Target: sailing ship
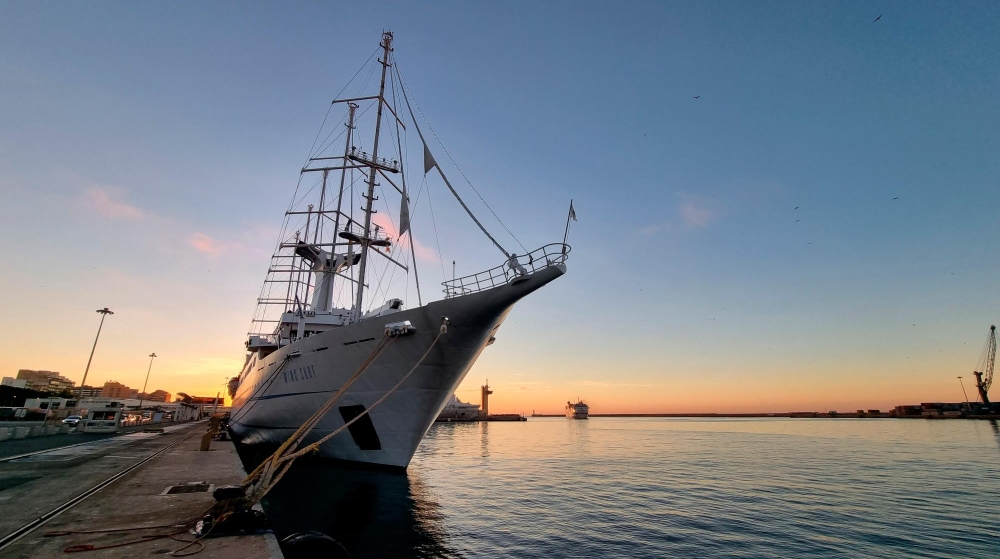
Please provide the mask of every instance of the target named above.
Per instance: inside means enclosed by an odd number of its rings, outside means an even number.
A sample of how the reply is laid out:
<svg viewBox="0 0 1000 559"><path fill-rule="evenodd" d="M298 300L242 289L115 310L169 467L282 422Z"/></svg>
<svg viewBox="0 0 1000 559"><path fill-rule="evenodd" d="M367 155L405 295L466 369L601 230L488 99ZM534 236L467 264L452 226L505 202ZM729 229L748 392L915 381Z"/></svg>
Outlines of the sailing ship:
<svg viewBox="0 0 1000 559"><path fill-rule="evenodd" d="M421 440L484 349L495 341L495 335L516 302L564 274L570 249L566 242L570 219L576 219L571 202L564 240L519 255L504 248L474 214L439 166L414 115L411 97L394 58L392 32L384 32L379 47L368 61L369 77L381 71L377 93L335 99L330 108L344 109L343 127L324 136L323 127L302 171L248 331L245 366L230 385L233 402L229 426L234 437L243 444L277 445L287 440L310 416L337 400L303 441L304 445L332 435L317 451L324 457L401 468L406 468ZM443 298L425 304L420 289L413 232L410 227L411 199L406 170L407 127L412 125L422 145L424 176L415 200L425 191L433 219L428 178L439 178L476 225L502 255L502 263L483 272L443 281ZM411 276L418 304L408 308L400 294L409 293ZM374 138L368 150L359 146L367 138L358 131L371 124ZM388 194L399 200L398 221L393 219Z"/></svg>

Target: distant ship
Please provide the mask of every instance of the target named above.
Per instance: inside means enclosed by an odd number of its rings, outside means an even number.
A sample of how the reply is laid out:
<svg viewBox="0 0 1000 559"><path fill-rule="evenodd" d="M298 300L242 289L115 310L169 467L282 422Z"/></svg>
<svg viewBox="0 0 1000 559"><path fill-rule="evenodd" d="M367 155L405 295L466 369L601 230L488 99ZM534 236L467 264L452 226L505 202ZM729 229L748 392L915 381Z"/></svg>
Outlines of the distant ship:
<svg viewBox="0 0 1000 559"><path fill-rule="evenodd" d="M566 412L566 417L570 419L587 419L589 412L589 406L585 403L578 399L578 400L575 404L568 401L565 408Z"/></svg>
<svg viewBox="0 0 1000 559"><path fill-rule="evenodd" d="M471 403L462 402L456 395L452 396L439 415L436 421L454 421L471 420L478 419L481 414L479 405Z"/></svg>

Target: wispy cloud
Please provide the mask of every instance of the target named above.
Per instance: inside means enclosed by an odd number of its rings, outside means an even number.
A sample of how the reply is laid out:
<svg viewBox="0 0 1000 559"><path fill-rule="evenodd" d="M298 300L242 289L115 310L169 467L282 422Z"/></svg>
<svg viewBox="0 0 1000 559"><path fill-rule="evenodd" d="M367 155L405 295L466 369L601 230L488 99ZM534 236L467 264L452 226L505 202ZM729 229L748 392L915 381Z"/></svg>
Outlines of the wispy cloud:
<svg viewBox="0 0 1000 559"><path fill-rule="evenodd" d="M638 233L643 236L648 237L666 232L677 235L687 229L698 229L707 227L719 219L722 214L717 203L711 199L701 196L680 192L678 196L678 202L676 208L677 213L659 222L648 224L639 228Z"/></svg>
<svg viewBox="0 0 1000 559"><path fill-rule="evenodd" d="M216 255L222 253L224 249L223 245L218 241L212 237L204 233L196 232L189 237L189 245L199 252L206 254Z"/></svg>
<svg viewBox="0 0 1000 559"><path fill-rule="evenodd" d="M84 206L96 212L105 217L114 219L137 220L149 217L147 212L122 200L123 194L122 189L95 186L86 189L84 193Z"/></svg>
<svg viewBox="0 0 1000 559"><path fill-rule="evenodd" d="M649 225L641 228L640 233L645 236L650 236L656 233L662 228L662 224L655 224Z"/></svg>
<svg viewBox="0 0 1000 559"><path fill-rule="evenodd" d="M585 380L581 383L586 386L605 387L658 387L664 385L656 384L648 384L626 383L614 383L595 381Z"/></svg>
<svg viewBox="0 0 1000 559"><path fill-rule="evenodd" d="M689 200L682 203L680 210L683 223L688 228L701 228L706 227L712 223L717 217L718 213L714 210L708 207L705 203L700 201Z"/></svg>

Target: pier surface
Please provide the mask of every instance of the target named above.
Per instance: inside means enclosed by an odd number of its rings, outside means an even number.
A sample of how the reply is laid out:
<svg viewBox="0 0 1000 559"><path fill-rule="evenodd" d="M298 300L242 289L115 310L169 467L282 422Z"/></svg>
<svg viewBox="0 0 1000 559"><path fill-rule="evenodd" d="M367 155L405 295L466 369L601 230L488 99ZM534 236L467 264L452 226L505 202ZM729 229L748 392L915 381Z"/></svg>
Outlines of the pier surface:
<svg viewBox="0 0 1000 559"><path fill-rule="evenodd" d="M107 546L142 539L142 535L172 532L168 529L91 534L73 534L46 538L45 533L59 531L86 531L179 524L206 511L215 502L210 492L163 495L167 487L205 481L214 486L239 484L245 474L231 441L213 441L210 452L198 450L207 423L167 425L163 434L137 432L110 438L102 438L0 461L0 508L6 512L0 516L0 556L29 559L65 556L64 548L77 545ZM205 548L198 556L226 559L231 558L263 559L282 556L273 534L202 539ZM92 558L125 558L176 551L195 537L184 532L172 538L166 537L119 547L90 551L85 554ZM121 477L12 542L10 536L71 502L80 495L124 472ZM192 553L199 547L195 544L180 553Z"/></svg>

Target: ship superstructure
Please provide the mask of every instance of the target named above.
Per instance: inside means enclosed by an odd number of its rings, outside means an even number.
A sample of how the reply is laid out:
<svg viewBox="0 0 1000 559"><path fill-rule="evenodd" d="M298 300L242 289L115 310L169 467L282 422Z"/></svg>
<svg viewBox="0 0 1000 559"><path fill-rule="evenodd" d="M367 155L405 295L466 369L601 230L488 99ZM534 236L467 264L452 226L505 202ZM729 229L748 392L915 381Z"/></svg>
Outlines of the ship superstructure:
<svg viewBox="0 0 1000 559"><path fill-rule="evenodd" d="M578 398L576 403L567 402L565 409L566 417L570 419L588 419L589 411L589 406Z"/></svg>
<svg viewBox="0 0 1000 559"><path fill-rule="evenodd" d="M377 92L335 99L331 107L345 113L339 131L322 129L300 177L248 332L246 363L230 388L234 400L229 428L242 443L281 444L308 418L339 393L336 404L310 433L305 443L316 441L354 421L319 448L320 455L336 458L405 468L425 433L480 354L492 341L515 302L564 273L570 249L565 240L520 255L506 250L473 213L438 165L413 114L413 107L392 52L393 33L384 33L369 74L381 71ZM423 154L423 177L416 198L425 193L432 212L428 179L438 178L502 256L502 264L479 273L444 281L442 299L423 304L416 267L417 257L410 220L412 202L406 169L407 130L416 131ZM416 294L418 305L409 309L405 304L408 293ZM374 131L369 148L361 131L366 126Z"/></svg>

